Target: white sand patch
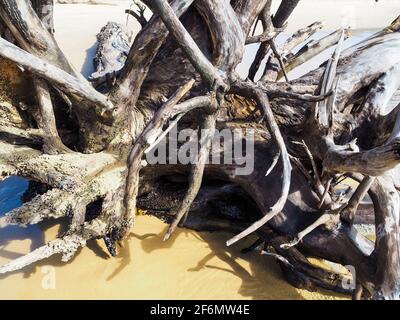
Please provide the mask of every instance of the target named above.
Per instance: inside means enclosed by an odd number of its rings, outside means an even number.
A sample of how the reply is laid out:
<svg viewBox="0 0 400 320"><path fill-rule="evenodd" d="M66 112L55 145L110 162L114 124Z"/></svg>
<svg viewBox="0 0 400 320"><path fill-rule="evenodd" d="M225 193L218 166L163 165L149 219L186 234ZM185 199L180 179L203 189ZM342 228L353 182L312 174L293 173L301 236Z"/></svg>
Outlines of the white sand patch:
<svg viewBox="0 0 400 320"><path fill-rule="evenodd" d="M56 4L55 17L56 37L62 49L77 69L82 71L84 75L88 75L93 71L92 60L96 47L96 35L109 20L125 24L127 16L124 12L132 4L132 0L98 0L114 5L64 4ZM377 2L373 0L302 0L291 17L286 32L289 33L308 25L317 20L325 21L324 33L345 26L350 26L354 29L376 29L385 27L400 14L400 0L381 0ZM129 26L136 34L140 29L140 25L130 16L129 21ZM275 11L279 4L280 0L274 0L273 5ZM318 62L311 66L319 65Z"/></svg>
<svg viewBox="0 0 400 320"><path fill-rule="evenodd" d="M57 4L55 7L55 22L56 38L61 48L71 63L86 76L92 73L93 69L92 60L97 47L97 41L96 36L104 25L109 21L114 21L125 25L127 21L127 16L124 12L130 6L131 0L120 0L118 5L98 5L76 4ZM128 24L129 28L136 33L140 30L140 25L131 17Z"/></svg>
<svg viewBox="0 0 400 320"><path fill-rule="evenodd" d="M383 28L396 18L400 13L400 1L396 0L379 0L377 3L376 0L301 0L298 6L293 13L289 21L289 31L296 30L317 20L324 21L326 28L330 30L349 26L353 29L368 29ZM281 1L275 0L273 3L273 9L277 7Z"/></svg>

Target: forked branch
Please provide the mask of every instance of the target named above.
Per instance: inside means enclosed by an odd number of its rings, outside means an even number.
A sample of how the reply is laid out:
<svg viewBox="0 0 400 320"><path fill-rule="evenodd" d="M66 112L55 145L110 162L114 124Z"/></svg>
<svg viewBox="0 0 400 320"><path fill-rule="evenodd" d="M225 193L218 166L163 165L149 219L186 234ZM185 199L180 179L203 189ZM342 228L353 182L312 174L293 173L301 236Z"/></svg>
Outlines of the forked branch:
<svg viewBox="0 0 400 320"><path fill-rule="evenodd" d="M100 116L111 118L114 107L107 97L97 91L88 83L84 82L77 78L39 58L21 49L9 42L1 38L0 39L0 56L1 56L14 62L18 65L47 80L56 84L61 89L69 94L73 94L86 100L93 103Z"/></svg>
<svg viewBox="0 0 400 320"><path fill-rule="evenodd" d="M251 98L255 99L258 105L262 110L265 116L266 123L271 135L277 144L280 150L283 167L282 190L281 196L274 206L270 210L269 212L265 213L264 217L254 223L249 227L231 239L227 241L228 247L257 230L267 223L281 212L287 200L290 188L291 172L292 169L289 156L286 145L279 128L275 120L274 115L271 110L269 101L266 95L259 88L255 88L248 93Z"/></svg>

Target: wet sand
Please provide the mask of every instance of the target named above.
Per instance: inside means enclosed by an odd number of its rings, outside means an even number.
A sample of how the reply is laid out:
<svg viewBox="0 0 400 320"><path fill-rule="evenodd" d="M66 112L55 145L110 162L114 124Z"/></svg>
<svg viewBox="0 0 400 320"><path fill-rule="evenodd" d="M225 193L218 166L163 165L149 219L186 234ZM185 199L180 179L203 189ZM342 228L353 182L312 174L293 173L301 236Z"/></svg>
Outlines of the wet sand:
<svg viewBox="0 0 400 320"><path fill-rule="evenodd" d="M82 249L73 260L66 264L60 262L60 257L54 257L33 267L28 267L22 272L0 277L0 299L297 299L339 299L345 297L327 292L311 292L295 289L283 280L279 266L273 258L261 256L257 253L241 254L239 250L252 241L250 239L232 248L226 248L224 244L230 235L226 233L200 233L180 228L169 242L163 242L162 237L168 226L155 218L148 216L139 216L135 227L129 240L124 243L121 253L117 258L109 258L102 241L92 241L87 248ZM40 229L24 233L13 228L0 234L0 263L2 264L25 253L43 243L56 237L60 226L41 223L41 230L47 229L42 239ZM15 240L9 242L10 237Z"/></svg>

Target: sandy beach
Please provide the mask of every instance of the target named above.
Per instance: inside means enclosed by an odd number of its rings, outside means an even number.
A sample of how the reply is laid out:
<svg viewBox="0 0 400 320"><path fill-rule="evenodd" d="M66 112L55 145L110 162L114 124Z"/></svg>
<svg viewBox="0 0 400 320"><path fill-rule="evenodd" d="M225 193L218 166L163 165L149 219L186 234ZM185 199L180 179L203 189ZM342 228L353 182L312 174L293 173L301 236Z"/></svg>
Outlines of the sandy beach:
<svg viewBox="0 0 400 320"><path fill-rule="evenodd" d="M0 299L228 299L342 299L347 297L322 291L312 293L292 287L283 279L279 266L273 258L261 256L257 253L241 254L240 249L251 243L251 238L229 249L224 244L230 235L222 233L199 233L183 229L178 230L169 242L163 242L162 238L167 226L156 218L148 216L139 216L130 238L125 243L118 258L109 258L102 241L93 241L83 249L67 264L61 263L59 257L55 257L22 271L0 277ZM127 20L124 10L130 6L130 0L118 0L112 5L56 4L55 18L56 38L70 61L86 76L93 72L92 58L96 49L96 34L109 20L125 24ZM357 29L356 36L348 45L365 37L373 30L388 25L400 12L400 0L379 1L371 0L323 0L303 0L291 19L287 31L291 32L318 20L325 20L326 32L349 25ZM60 226L53 221L24 229L16 227L7 228L0 233L0 265L5 263L55 238L60 232ZM20 204L20 197L26 184L15 180L0 182L0 215ZM246 60L240 67L240 72L245 75L248 64L257 47L251 47L247 49ZM137 22L130 18L127 25L135 32L139 30ZM322 61L316 60L299 72L304 72ZM14 186L19 186L15 190L10 188Z"/></svg>
<svg viewBox="0 0 400 320"><path fill-rule="evenodd" d="M127 24L127 15L123 12L133 3L129 0L107 0L108 5L70 4L57 4L55 11L55 20L56 38L64 52L77 69L82 71L83 75L88 75L93 71L92 58L96 48L96 35L109 20L124 24ZM302 0L290 19L284 37L295 31L316 21L323 21L325 26L324 31L329 32L336 29L349 26L359 32L364 29L376 29L385 27L400 14L400 2L396 0L377 1L373 0ZM128 27L136 34L139 30L140 26L131 16L128 20ZM276 0L272 2L274 10L279 5L280 1Z"/></svg>
<svg viewBox="0 0 400 320"><path fill-rule="evenodd" d="M163 242L162 237L168 226L155 218L148 216L139 216L130 238L124 245L118 258L109 258L102 241L92 242L78 253L74 259L66 264L60 262L58 256L11 275L0 277L0 299L297 299L340 299L345 297L322 291L315 293L296 289L283 280L279 266L274 259L254 253L244 255L240 253L240 248L251 242L251 238L240 245L227 249L224 244L230 234L218 233L200 233L180 228L169 242ZM60 227L47 223L40 225L40 229L16 233L16 227L0 234L0 264L30 251L44 242L55 238ZM45 230L43 238L38 235Z"/></svg>
<svg viewBox="0 0 400 320"><path fill-rule="evenodd" d="M92 59L95 53L97 46L97 41L96 36L102 28L108 21L112 21L124 24L128 23L129 28L136 34L140 29L140 25L132 17L127 19L127 15L123 12L131 5L131 0L118 0L118 5L98 5L76 4L59 4L55 6L55 36L62 50L77 69L87 76L93 71Z"/></svg>

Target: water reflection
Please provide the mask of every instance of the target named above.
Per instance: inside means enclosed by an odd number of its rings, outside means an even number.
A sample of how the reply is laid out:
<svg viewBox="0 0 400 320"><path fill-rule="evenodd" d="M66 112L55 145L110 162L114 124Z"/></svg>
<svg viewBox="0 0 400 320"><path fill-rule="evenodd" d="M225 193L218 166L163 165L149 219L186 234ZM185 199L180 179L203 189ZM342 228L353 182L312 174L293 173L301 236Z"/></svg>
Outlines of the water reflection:
<svg viewBox="0 0 400 320"><path fill-rule="evenodd" d="M19 207L22 203L22 197L29 185L29 182L25 179L17 176L13 176L3 181L0 181L0 216L3 215L13 209Z"/></svg>
<svg viewBox="0 0 400 320"><path fill-rule="evenodd" d="M11 260L24 254L10 245L14 242L23 241L28 241L31 243L28 247L29 251L30 251L40 246L44 243L44 237L43 232L38 225L33 225L25 228L18 226L9 226L3 229L0 229L0 258ZM4 215L12 210L21 206L23 201L22 200L24 194L29 186L29 180L15 176L13 176L3 181L0 181L0 217ZM30 275L28 271L25 275L26 276Z"/></svg>

